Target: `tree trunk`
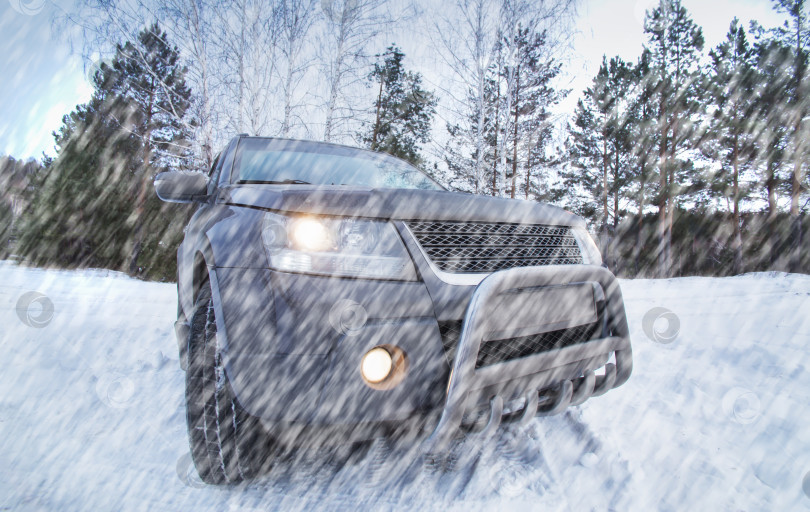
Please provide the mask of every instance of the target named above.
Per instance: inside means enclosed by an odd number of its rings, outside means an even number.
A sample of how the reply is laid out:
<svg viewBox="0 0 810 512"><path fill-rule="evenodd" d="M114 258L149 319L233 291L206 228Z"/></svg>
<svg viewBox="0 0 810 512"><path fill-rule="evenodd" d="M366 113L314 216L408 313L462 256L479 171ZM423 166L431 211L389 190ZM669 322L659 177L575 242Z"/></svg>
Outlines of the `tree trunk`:
<svg viewBox="0 0 810 512"><path fill-rule="evenodd" d="M614 214L613 219L613 224L614 232L618 225L619 207L619 168L620 162L618 148L616 148L615 154L613 180L613 210Z"/></svg>
<svg viewBox="0 0 810 512"><path fill-rule="evenodd" d="M733 271L734 274L740 274L742 271L742 247L740 219L740 210L739 205L740 201L739 190L739 173L738 150L738 140L739 136L735 132L732 153L733 181L732 187L733 199L733 211L732 220L734 224L734 235L733 248L734 252Z"/></svg>
<svg viewBox="0 0 810 512"><path fill-rule="evenodd" d="M485 91L486 69L482 67L480 58L476 59L477 71L477 77L478 95L477 99L478 105L478 116L476 126L476 160L475 193L476 195L483 192L484 184L484 180L483 176L484 172L484 141L485 115L484 111L486 90ZM475 46L478 47L478 39Z"/></svg>
<svg viewBox="0 0 810 512"><path fill-rule="evenodd" d="M769 263L772 268L777 262L777 248L779 244L780 235L778 229L776 229L776 223L778 208L776 197L777 180L776 179L776 166L777 162L775 157L776 143L772 141L766 165L766 175L765 184L768 200L768 214L764 229L765 244L764 251L768 256Z"/></svg>
<svg viewBox="0 0 810 512"><path fill-rule="evenodd" d="M128 271L131 276L137 276L139 272L138 261L139 256L142 250L143 236L143 229L145 213L145 206L147 195L149 179L149 166L145 165L136 202L135 214L136 218L135 224L133 230L133 239L134 241L130 259Z"/></svg>
<svg viewBox="0 0 810 512"><path fill-rule="evenodd" d="M801 255L801 237L800 214L799 206L802 184L802 164L800 154L801 150L797 148L791 182L791 197L790 216L792 236L792 243L789 270L793 272L799 272L799 263ZM796 144L800 145L799 139L802 137L797 133L794 138Z"/></svg>
<svg viewBox="0 0 810 512"><path fill-rule="evenodd" d="M667 175L667 209L664 258L668 276L674 275L672 251L672 237L675 206L674 188L675 184L675 165L667 165L668 170ZM680 92L681 62L682 50L680 46L676 44L675 49L675 72L673 101L672 110L672 119L671 140L667 162L676 162L677 150L679 142L679 108Z"/></svg>
<svg viewBox="0 0 810 512"><path fill-rule="evenodd" d="M334 114L337 107L337 101L342 75L342 69L344 56L344 46L346 37L344 25L342 21L338 38L338 43L336 51L336 58L332 64L333 66L330 87L329 98L327 104L325 125L324 132L324 142L331 142L333 135Z"/></svg>
<svg viewBox="0 0 810 512"><path fill-rule="evenodd" d="M284 116L281 130L284 137L288 136L291 128L292 91L293 67L292 48L290 48L286 78L285 77L284 106Z"/></svg>
<svg viewBox="0 0 810 512"><path fill-rule="evenodd" d="M803 178L802 174L803 152L803 138L801 132L801 126L804 115L802 101L801 86L804 72L803 59L804 50L801 37L803 30L804 5L802 0L797 6L796 21L796 41L795 92L794 107L797 111L793 113L796 119L793 132L794 151L793 168L791 184L791 200L790 213L792 233L792 243L789 270L798 273L801 256L801 226L799 214L799 205Z"/></svg>
<svg viewBox="0 0 810 512"><path fill-rule="evenodd" d="M245 30L246 14L246 0L242 0L241 7L241 20L240 45L238 60L238 77L239 81L238 88L238 107L237 118L238 132L243 132L244 120L243 122L244 102L244 93L245 77L244 66L246 46Z"/></svg>
<svg viewBox="0 0 810 512"><path fill-rule="evenodd" d="M514 84L515 77L514 72L514 67L509 67L507 74L507 83L505 112L504 135L501 140L500 156L499 180L505 187L507 186L506 177L507 154L508 150L507 142L508 140L509 127L508 123L515 97Z"/></svg>
<svg viewBox="0 0 810 512"><path fill-rule="evenodd" d="M618 237L617 232L619 212L619 190L618 186L619 180L618 176L619 172L619 154L618 147L614 148L615 152L613 175L613 218L609 249L612 261L612 269L614 273L620 272L620 264L615 241Z"/></svg>
<svg viewBox="0 0 810 512"><path fill-rule="evenodd" d="M528 200L529 198L529 192L531 176L533 147L530 140L528 153L527 155L526 174L525 195L525 199ZM539 136L538 139L539 142Z"/></svg>
<svg viewBox="0 0 810 512"><path fill-rule="evenodd" d="M635 273L637 277L640 270L640 262L643 245L643 214L645 197L644 193L646 174L646 167L643 161L640 165L640 185L638 203L637 233L634 259L635 263Z"/></svg>
<svg viewBox="0 0 810 512"><path fill-rule="evenodd" d="M766 187L768 199L768 217L769 221L774 221L778 212L776 197L776 178L775 173L776 161L774 157L769 156L767 164L766 175Z"/></svg>
<svg viewBox="0 0 810 512"><path fill-rule="evenodd" d="M515 109L514 117L513 150L512 175L511 194L511 198L514 199L516 190L517 164L518 131L519 111L519 98L520 76L519 74L520 70L520 66L518 66L516 76L515 78L516 82L514 99Z"/></svg>
<svg viewBox="0 0 810 512"><path fill-rule="evenodd" d="M496 92L496 102L495 125L495 131L493 168L492 189L492 196L498 196L498 186L497 182L498 172L498 159L500 120L500 82L498 82Z"/></svg>
<svg viewBox="0 0 810 512"><path fill-rule="evenodd" d="M601 228L601 237L600 250L610 267L608 249L610 245L608 233L608 220L609 216L608 195L608 179L609 157L607 150L607 136L606 129L603 128L602 132L603 148L603 163L602 176L603 180L602 187L603 216ZM606 119L603 125L606 126Z"/></svg>
<svg viewBox="0 0 810 512"><path fill-rule="evenodd" d="M665 259L669 277L675 275L674 271L675 271L672 252L672 248L674 213L676 208L675 197L671 191L674 190L675 182L675 175L674 166L670 165L670 170L668 174L668 188L667 227L665 242ZM674 157L670 159L670 161L674 160Z"/></svg>
<svg viewBox="0 0 810 512"><path fill-rule="evenodd" d="M659 218L657 234L658 240L658 261L659 265L658 272L659 278L668 277L669 267L666 258L667 211L669 193L667 189L668 185L667 137L666 123L662 119L661 126L661 137L659 149L659 182L660 190L659 192L658 211ZM663 112L663 98L661 101L661 112Z"/></svg>
<svg viewBox="0 0 810 512"><path fill-rule="evenodd" d="M603 140L603 164L602 175L603 181L602 185L603 189L602 195L603 209L602 229L605 233L607 229L609 215L608 198L608 179L609 157L607 150L607 136L605 131L603 130L602 136Z"/></svg>
<svg viewBox="0 0 810 512"><path fill-rule="evenodd" d="M373 131L371 145L370 149L376 150L378 146L378 141L377 139L379 134L381 119L381 101L384 81L384 77L381 73L380 78L380 83L377 101L376 104L375 123Z"/></svg>

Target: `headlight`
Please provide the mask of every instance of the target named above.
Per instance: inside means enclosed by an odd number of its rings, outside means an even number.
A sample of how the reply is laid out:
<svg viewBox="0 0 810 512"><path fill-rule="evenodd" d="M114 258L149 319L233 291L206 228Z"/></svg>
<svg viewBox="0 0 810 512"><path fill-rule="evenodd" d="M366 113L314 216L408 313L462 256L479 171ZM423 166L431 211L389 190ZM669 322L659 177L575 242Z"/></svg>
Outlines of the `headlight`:
<svg viewBox="0 0 810 512"><path fill-rule="evenodd" d="M407 280L415 280L416 276L411 260L394 226L388 222L341 218L333 218L310 216L289 216L266 212L263 223L262 237L271 267L278 270L339 276Z"/></svg>
<svg viewBox="0 0 810 512"><path fill-rule="evenodd" d="M585 227L573 227L572 231L579 247L585 264L600 265L602 264L602 260L600 252L596 244Z"/></svg>

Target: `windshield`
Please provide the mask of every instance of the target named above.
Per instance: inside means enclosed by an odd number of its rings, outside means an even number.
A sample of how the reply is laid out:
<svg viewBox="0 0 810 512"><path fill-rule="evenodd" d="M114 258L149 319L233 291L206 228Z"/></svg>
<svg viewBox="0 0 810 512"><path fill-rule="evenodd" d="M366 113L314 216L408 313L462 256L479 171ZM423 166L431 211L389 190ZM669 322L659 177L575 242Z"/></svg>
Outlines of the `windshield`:
<svg viewBox="0 0 810 512"><path fill-rule="evenodd" d="M404 161L385 154L341 146L313 142L278 139L245 138L240 141L234 165L234 174L238 183L293 184L341 185L357 187L443 190L443 188L418 169Z"/></svg>

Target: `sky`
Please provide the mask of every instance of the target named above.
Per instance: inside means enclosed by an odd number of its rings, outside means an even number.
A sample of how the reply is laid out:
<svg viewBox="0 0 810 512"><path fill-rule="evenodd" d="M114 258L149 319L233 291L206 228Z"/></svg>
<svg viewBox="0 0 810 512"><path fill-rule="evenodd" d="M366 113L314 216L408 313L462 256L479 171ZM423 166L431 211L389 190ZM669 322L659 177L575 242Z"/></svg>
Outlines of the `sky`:
<svg viewBox="0 0 810 512"><path fill-rule="evenodd" d="M62 116L70 112L76 105L88 101L93 89L85 77L84 67L78 55L72 54L66 42L60 40L52 34L51 18L60 7L41 0L0 0L0 154L10 154L16 158L41 157L43 151L54 154L52 132L60 127Z"/></svg>
<svg viewBox="0 0 810 512"><path fill-rule="evenodd" d="M59 129L63 115L90 98L92 90L87 78L86 66L52 28L51 19L62 7L42 0L0 0L0 154L9 154L17 158L41 158L43 151L54 156L52 131ZM651 0L582 0L573 51L567 56L562 86L573 90L560 107L560 111L572 112L582 90L587 87L598 69L603 54L621 56L624 60L635 61L645 40L643 29L644 11L658 2ZM765 27L781 24L785 18L771 9L771 0L684 0L683 4L691 14L695 22L703 28L707 48L714 46L724 38L732 17L737 15L747 28L750 19L756 19Z"/></svg>

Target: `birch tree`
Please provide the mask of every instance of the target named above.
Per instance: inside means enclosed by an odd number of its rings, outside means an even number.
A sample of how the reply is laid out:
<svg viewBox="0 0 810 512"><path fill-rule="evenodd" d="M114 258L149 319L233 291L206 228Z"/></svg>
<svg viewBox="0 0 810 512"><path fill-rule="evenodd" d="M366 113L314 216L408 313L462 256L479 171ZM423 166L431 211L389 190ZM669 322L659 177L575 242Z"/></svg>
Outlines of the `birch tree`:
<svg viewBox="0 0 810 512"><path fill-rule="evenodd" d="M305 54L307 40L317 19L316 0L280 0L278 7L279 37L279 48L281 56L281 63L279 75L282 90L283 104L283 116L280 130L281 136L288 137L295 125L305 124L297 112L302 105L298 102L302 95L300 88L302 79L308 70L311 60Z"/></svg>
<svg viewBox="0 0 810 512"><path fill-rule="evenodd" d="M217 44L220 52L218 56L218 71L222 78L225 94L234 99L235 105L223 111L228 127L234 132L245 132L254 135L267 134L276 118L272 109L275 104L273 83L277 56L276 44L278 32L277 9L269 8L259 0L229 0L225 8L216 10Z"/></svg>
<svg viewBox="0 0 810 512"><path fill-rule="evenodd" d="M173 41L180 41L181 51L195 65L187 67L186 81L195 87L195 94L192 99L191 112L198 124L196 138L203 168L208 169L213 164L214 148L221 142L213 135L218 126L213 102L220 98L215 98L215 90L216 78L213 72L216 66L213 55L213 48L217 45L213 38L212 15L218 4L195 0L164 0L160 11L169 21L166 29Z"/></svg>
<svg viewBox="0 0 810 512"><path fill-rule="evenodd" d="M387 10L387 0L322 0L321 4L325 18L320 47L320 57L322 73L325 83L325 91L323 108L325 116L323 136L323 140L328 142L348 135L352 131L345 126L359 107L359 99L353 96L354 90L359 88L364 78L361 72L368 60L367 47L377 36L391 24L392 16Z"/></svg>
<svg viewBox="0 0 810 512"><path fill-rule="evenodd" d="M496 0L455 0L449 15L444 14L445 10L440 13L434 29L441 46L442 62L447 63L464 92L457 102L460 121L449 128L451 135L455 138L463 137L472 148L473 174L471 178L473 193L480 194L485 188L485 167L486 139L491 117L487 115L488 105L487 90L488 76L493 62L495 47L498 36L498 6ZM457 161L461 154L457 154L452 160ZM461 153L464 149L456 149L457 153Z"/></svg>

